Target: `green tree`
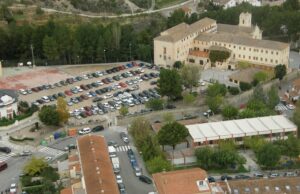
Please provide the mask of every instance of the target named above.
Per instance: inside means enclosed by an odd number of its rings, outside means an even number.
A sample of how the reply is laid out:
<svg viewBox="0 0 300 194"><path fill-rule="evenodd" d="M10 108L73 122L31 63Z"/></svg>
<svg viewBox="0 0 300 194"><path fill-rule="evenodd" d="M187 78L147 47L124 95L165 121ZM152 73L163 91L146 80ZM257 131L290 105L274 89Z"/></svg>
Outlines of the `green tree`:
<svg viewBox="0 0 300 194"><path fill-rule="evenodd" d="M230 57L230 53L227 51L211 50L209 53L209 58L212 63L214 63L218 61L219 62L223 62L223 61L228 59Z"/></svg>
<svg viewBox="0 0 300 194"><path fill-rule="evenodd" d="M223 102L223 97L220 95L219 95L212 97L206 96L205 101L205 102L208 106L214 113L218 113L221 106Z"/></svg>
<svg viewBox="0 0 300 194"><path fill-rule="evenodd" d="M218 148L222 150L235 151L236 151L237 146L235 142L231 139L225 139L227 140L223 140L219 141L219 143Z"/></svg>
<svg viewBox="0 0 300 194"><path fill-rule="evenodd" d="M124 117L125 116L127 115L129 111L128 112L128 107L123 105L122 105L120 109L119 110L119 114Z"/></svg>
<svg viewBox="0 0 300 194"><path fill-rule="evenodd" d="M180 72L182 83L185 87L190 89L191 92L192 90L192 88L196 86L197 86L198 83L200 78L200 70L198 66L194 65L186 65L180 69Z"/></svg>
<svg viewBox="0 0 300 194"><path fill-rule="evenodd" d="M253 79L257 81L258 83L263 82L265 82L268 78L268 74L267 73L263 71L258 71L260 72L255 73Z"/></svg>
<svg viewBox="0 0 300 194"><path fill-rule="evenodd" d="M241 90L242 91L246 91L251 89L252 88L251 84L245 82L241 82L240 81L239 86Z"/></svg>
<svg viewBox="0 0 300 194"><path fill-rule="evenodd" d="M39 118L43 123L47 125L51 125L58 126L59 124L59 115L54 106L49 106L45 105L47 106L43 106L39 112Z"/></svg>
<svg viewBox="0 0 300 194"><path fill-rule="evenodd" d="M150 159L157 157L162 156L162 152L157 140L155 136L149 134L145 139L140 151L142 151L142 154L144 161L152 160Z"/></svg>
<svg viewBox="0 0 300 194"><path fill-rule="evenodd" d="M59 55L58 47L58 43L56 41L53 37L46 36L43 41L43 49L44 53L47 58L47 59L51 60L55 60L58 59Z"/></svg>
<svg viewBox="0 0 300 194"><path fill-rule="evenodd" d="M39 158L37 158L33 156L25 165L23 169L23 170L26 175L33 176L40 175L45 168L49 166L48 165L43 159Z"/></svg>
<svg viewBox="0 0 300 194"><path fill-rule="evenodd" d="M252 98L254 101L258 102L258 101L263 103L265 104L267 100L267 98L263 89L261 85L260 84L256 86L253 91Z"/></svg>
<svg viewBox="0 0 300 194"><path fill-rule="evenodd" d="M298 130L297 135L298 133L298 137L300 137L300 101L299 99L296 105L296 108L293 114L293 120L294 122L297 126Z"/></svg>
<svg viewBox="0 0 300 194"><path fill-rule="evenodd" d="M156 157L146 162L146 166L149 173L152 174L164 171L169 171L173 168L172 167L169 161L165 160L163 157L159 156L160 157Z"/></svg>
<svg viewBox="0 0 300 194"><path fill-rule="evenodd" d="M275 78L279 78L277 79L282 80L284 76L285 76L287 72L286 67L285 65L280 65L282 64L275 66L275 70L274 68L275 72Z"/></svg>
<svg viewBox="0 0 300 194"><path fill-rule="evenodd" d="M258 164L259 164L267 168L271 169L275 167L278 163L280 158L280 152L279 148L271 143L265 143L257 153L256 155Z"/></svg>
<svg viewBox="0 0 300 194"><path fill-rule="evenodd" d="M176 61L173 65L174 68L179 69L180 69L184 66L182 62L180 61Z"/></svg>
<svg viewBox="0 0 300 194"><path fill-rule="evenodd" d="M182 142L186 140L186 138L189 134L188 129L183 125L177 122L171 122L173 123L168 123L163 126L160 130L157 135L158 139L158 141L161 145L166 146L164 145L169 145L173 147L174 150L177 144Z"/></svg>
<svg viewBox="0 0 300 194"><path fill-rule="evenodd" d="M251 137L245 137L243 141L244 141L244 146L251 149L256 153L267 143L266 141L263 137L257 136L253 136Z"/></svg>
<svg viewBox="0 0 300 194"><path fill-rule="evenodd" d="M167 24L168 28L172 27L185 21L186 15L185 17L185 13L182 9L178 9L176 10L172 13L170 17L168 17Z"/></svg>
<svg viewBox="0 0 300 194"><path fill-rule="evenodd" d="M154 110L162 110L164 107L164 100L162 99L151 99L146 103L146 107L151 109Z"/></svg>
<svg viewBox="0 0 300 194"><path fill-rule="evenodd" d="M207 91L207 96L212 97L214 97L218 95L225 96L227 92L227 89L225 84L221 84L218 82L216 83L215 83L211 85L208 86Z"/></svg>
<svg viewBox="0 0 300 194"><path fill-rule="evenodd" d="M183 96L183 100L185 104L191 104L195 102L196 100L196 96L194 94L190 93L185 93Z"/></svg>
<svg viewBox="0 0 300 194"><path fill-rule="evenodd" d="M68 120L70 116L69 111L67 107L67 102L61 97L60 96L57 100L57 106L56 110L58 114L59 118L59 122L62 123L66 123Z"/></svg>
<svg viewBox="0 0 300 194"><path fill-rule="evenodd" d="M286 150L285 154L291 158L297 158L299 156L300 152L300 143L299 139L298 139L292 134L291 133L288 137L288 138L285 143L286 149Z"/></svg>
<svg viewBox="0 0 300 194"><path fill-rule="evenodd" d="M151 131L151 125L149 121L143 117L139 117L141 118L137 118L132 121L129 128L129 132L132 136L134 140L135 145L138 147L142 147L143 144L148 135Z"/></svg>
<svg viewBox="0 0 300 194"><path fill-rule="evenodd" d="M234 119L237 117L238 113L238 109L230 105L227 105L223 107L222 112L222 116L225 117L223 118L227 120Z"/></svg>
<svg viewBox="0 0 300 194"><path fill-rule="evenodd" d="M167 69L161 69L160 74L160 76L157 83L159 93L163 96L167 96L169 99L173 99L173 100L181 96L182 91L181 80L179 73L174 69L171 70Z"/></svg>
<svg viewBox="0 0 300 194"><path fill-rule="evenodd" d="M199 148L195 150L195 155L197 159L197 163L200 167L205 169L206 170L207 170L213 166L214 161L212 161L213 150L209 147L205 147L203 148Z"/></svg>
<svg viewBox="0 0 300 194"><path fill-rule="evenodd" d="M236 95L240 93L240 91L238 87L230 87L228 90L231 95Z"/></svg>
<svg viewBox="0 0 300 194"><path fill-rule="evenodd" d="M267 97L267 105L270 109L274 109L276 105L280 102L280 99L278 95L278 91L276 87L274 86L273 85L269 91L268 90Z"/></svg>

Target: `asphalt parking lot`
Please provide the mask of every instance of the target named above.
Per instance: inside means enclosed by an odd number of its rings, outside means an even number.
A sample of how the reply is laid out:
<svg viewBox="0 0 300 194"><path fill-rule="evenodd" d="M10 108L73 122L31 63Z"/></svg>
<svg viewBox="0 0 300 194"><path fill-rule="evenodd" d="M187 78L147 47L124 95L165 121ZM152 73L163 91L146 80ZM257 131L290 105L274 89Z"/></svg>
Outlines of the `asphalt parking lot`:
<svg viewBox="0 0 300 194"><path fill-rule="evenodd" d="M122 132L127 132L126 128L117 126L111 127L100 132L96 132L95 134L104 136L107 142L110 141L115 141L118 145L116 149L118 158L119 158L121 171L120 174L122 178L125 185L126 191L127 194L147 194L154 190L153 184L147 184L140 181L135 175L130 163L127 153L128 147L132 149L136 157L138 165L142 170L143 175L145 175L151 178L147 172L145 168L144 163L140 155L137 151L133 144L133 143L129 136L130 143L127 146L121 139L119 133ZM76 144L76 136L71 138L67 138L54 142L50 147L62 150L69 144ZM89 126L90 128L94 127L93 125Z"/></svg>
<svg viewBox="0 0 300 194"><path fill-rule="evenodd" d="M104 73L104 70L100 71L94 71L89 74L79 75L73 75L72 78L80 77L80 81L77 81L71 84L53 87L55 88L44 89L38 92L34 92L24 95L20 94L20 100L26 101L30 103L33 103L45 96L49 98L55 94L62 93L66 96L65 99L70 106L68 107L71 115L72 116L76 117L75 121L87 117L91 119L97 115L102 115L108 112L110 117L116 116L122 104L128 106L131 113L141 111L144 107L144 103L152 97L159 97L158 93L154 90L153 93L145 95L139 93L142 91L152 89L156 86L155 83L158 77L158 72L154 67L150 68L146 66L140 66L140 64L136 64L135 66L125 68L116 72ZM54 101L46 100L42 100L44 104L56 104L56 99L51 99ZM74 101L75 97L80 98L79 96L83 96L79 102ZM137 98L133 98L132 93L138 94ZM92 76L92 73L97 73L99 73L97 77ZM119 80L111 79L118 76ZM144 79L145 75L148 75L148 79ZM103 82L110 78L110 82ZM73 93L73 92L77 86L78 90ZM41 85L47 85L47 83L41 83ZM99 101L95 103L95 99L99 99ZM91 108L84 109L83 107L91 107ZM89 88L85 87L89 84ZM150 77L150 74L155 76ZM91 87L92 83L96 85L92 86ZM99 103L102 104L100 108ZM56 81L60 83L60 80ZM94 104L94 107L90 106ZM103 110L104 107L106 111ZM71 120L71 122L75 119Z"/></svg>

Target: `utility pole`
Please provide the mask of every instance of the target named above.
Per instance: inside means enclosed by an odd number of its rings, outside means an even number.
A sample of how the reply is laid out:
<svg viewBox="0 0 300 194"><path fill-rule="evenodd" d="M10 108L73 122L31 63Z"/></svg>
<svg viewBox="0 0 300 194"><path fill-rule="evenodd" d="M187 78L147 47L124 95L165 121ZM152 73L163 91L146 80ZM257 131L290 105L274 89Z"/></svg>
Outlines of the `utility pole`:
<svg viewBox="0 0 300 194"><path fill-rule="evenodd" d="M106 53L105 55L106 50L104 48L104 58L106 64Z"/></svg>
<svg viewBox="0 0 300 194"><path fill-rule="evenodd" d="M35 64L34 53L33 49L34 49L32 44L30 45L32 57L32 62L33 68L35 68Z"/></svg>

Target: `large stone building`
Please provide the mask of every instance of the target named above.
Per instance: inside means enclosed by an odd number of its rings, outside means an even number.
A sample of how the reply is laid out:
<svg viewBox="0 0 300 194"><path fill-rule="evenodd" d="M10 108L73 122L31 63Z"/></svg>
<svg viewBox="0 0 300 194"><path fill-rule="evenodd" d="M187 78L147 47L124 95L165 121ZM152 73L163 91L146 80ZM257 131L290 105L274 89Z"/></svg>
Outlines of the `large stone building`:
<svg viewBox="0 0 300 194"><path fill-rule="evenodd" d="M289 58L289 44L275 41L266 40L262 40L262 31L257 25L253 26L251 20L253 16L249 13L241 13L239 19L239 25L217 24L215 20L208 18L202 19L190 25L182 23L167 30L162 32L159 36L154 39L154 60L155 64L165 67L172 66L176 60L191 64L197 64L205 68L215 67L223 69L234 69L238 61L243 61L255 66L260 66L268 68L272 68L280 63L288 66ZM224 51L230 54L228 58L221 62L211 62L209 58L210 51Z"/></svg>

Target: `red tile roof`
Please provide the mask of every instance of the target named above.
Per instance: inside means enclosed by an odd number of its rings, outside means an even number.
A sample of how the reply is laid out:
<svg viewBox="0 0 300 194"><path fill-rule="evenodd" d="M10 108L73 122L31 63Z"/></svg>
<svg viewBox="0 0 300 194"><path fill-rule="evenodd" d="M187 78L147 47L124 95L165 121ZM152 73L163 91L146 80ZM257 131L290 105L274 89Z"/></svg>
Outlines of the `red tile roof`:
<svg viewBox="0 0 300 194"><path fill-rule="evenodd" d="M77 140L79 155L81 163L82 173L84 179L84 183L86 187L86 194L119 194L119 192L112 166L104 137L96 135L86 135L81 137Z"/></svg>
<svg viewBox="0 0 300 194"><path fill-rule="evenodd" d="M67 187L69 188L66 188L60 191L60 194L73 194L71 187Z"/></svg>
<svg viewBox="0 0 300 194"><path fill-rule="evenodd" d="M190 51L189 54L190 55L198 57L207 58L209 57L209 53L208 52L200 51Z"/></svg>
<svg viewBox="0 0 300 194"><path fill-rule="evenodd" d="M199 187L197 185L197 181L205 180L207 177L207 172L199 168L193 168L191 169L179 170L175 171L165 172L153 174L153 179L158 192L158 194L195 194L206 193L204 194L210 193L210 187L205 187L208 189L200 190L199 191ZM208 186L208 181L207 184Z"/></svg>

